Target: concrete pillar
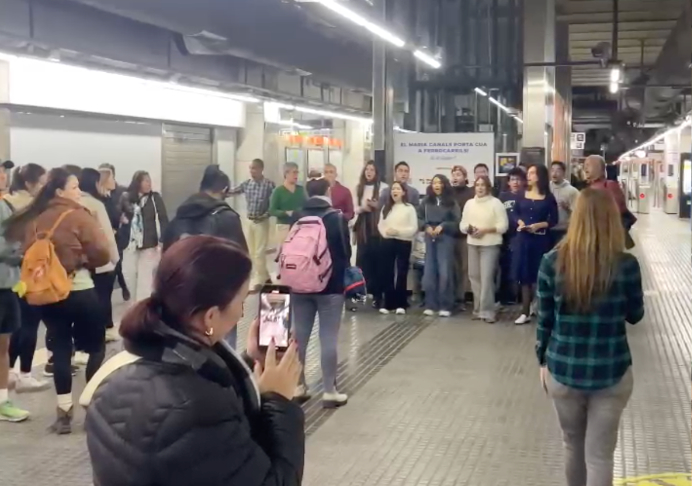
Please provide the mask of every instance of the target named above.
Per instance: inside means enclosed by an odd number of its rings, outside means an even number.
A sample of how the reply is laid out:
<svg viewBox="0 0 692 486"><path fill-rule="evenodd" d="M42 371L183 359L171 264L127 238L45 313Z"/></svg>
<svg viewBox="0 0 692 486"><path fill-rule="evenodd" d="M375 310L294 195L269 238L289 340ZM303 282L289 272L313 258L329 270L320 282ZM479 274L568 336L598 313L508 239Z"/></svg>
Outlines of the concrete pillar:
<svg viewBox="0 0 692 486"><path fill-rule="evenodd" d="M550 137L553 127L553 113L555 78L555 67L529 67L524 70L523 119L523 148L541 148L546 149L546 156L550 156ZM524 3L524 63L554 63L556 59L555 50L555 0L533 0Z"/></svg>
<svg viewBox="0 0 692 486"><path fill-rule="evenodd" d="M394 102L393 71L390 65L393 61L386 42L375 37L373 44L373 146L374 150L373 157L381 175L387 180L393 172L393 136ZM375 11L380 20L385 22L389 16L387 5L387 0L375 0Z"/></svg>
<svg viewBox="0 0 692 486"><path fill-rule="evenodd" d="M571 155L570 141L571 137L572 105L571 67L565 66L555 68L555 90L556 94L555 113L555 133L552 154L552 159L563 161L569 166ZM569 24L565 21L561 21L556 24L556 39L555 46L557 62L569 62Z"/></svg>

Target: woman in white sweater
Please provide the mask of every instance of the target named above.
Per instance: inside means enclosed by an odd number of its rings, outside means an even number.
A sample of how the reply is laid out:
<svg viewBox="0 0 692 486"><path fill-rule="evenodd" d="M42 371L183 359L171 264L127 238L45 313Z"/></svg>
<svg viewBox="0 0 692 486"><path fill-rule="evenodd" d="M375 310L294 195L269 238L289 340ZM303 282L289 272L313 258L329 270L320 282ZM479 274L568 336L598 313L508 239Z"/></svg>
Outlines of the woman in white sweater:
<svg viewBox="0 0 692 486"><path fill-rule="evenodd" d="M501 201L492 195L492 186L488 176L481 176L475 180L475 198L466 203L459 228L463 233L468 235L468 255L469 277L474 297L474 318L490 323L496 322L495 307L495 281L503 235L508 230L508 219L506 211Z"/></svg>
<svg viewBox="0 0 692 486"><path fill-rule="evenodd" d="M378 225L379 232L383 239L381 249L381 275L384 294L384 303L380 305L380 313L385 314L395 310L397 314L405 314L408 306L407 295L407 280L413 239L418 231L418 220L415 206L407 202L407 188L405 184L394 182L391 187L390 194L384 205Z"/></svg>

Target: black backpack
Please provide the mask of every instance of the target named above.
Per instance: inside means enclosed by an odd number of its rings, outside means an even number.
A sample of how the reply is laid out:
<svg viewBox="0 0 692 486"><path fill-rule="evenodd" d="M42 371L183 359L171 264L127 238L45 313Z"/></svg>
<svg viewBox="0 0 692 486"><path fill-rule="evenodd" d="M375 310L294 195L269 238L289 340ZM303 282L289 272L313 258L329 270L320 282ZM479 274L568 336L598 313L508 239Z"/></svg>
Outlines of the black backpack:
<svg viewBox="0 0 692 486"><path fill-rule="evenodd" d="M224 205L216 208L202 217L197 219L185 218L184 219L176 217L169 223L163 236L163 251L167 250L173 243L190 236L200 235L223 236L219 234L218 216L227 211L234 211L229 205Z"/></svg>

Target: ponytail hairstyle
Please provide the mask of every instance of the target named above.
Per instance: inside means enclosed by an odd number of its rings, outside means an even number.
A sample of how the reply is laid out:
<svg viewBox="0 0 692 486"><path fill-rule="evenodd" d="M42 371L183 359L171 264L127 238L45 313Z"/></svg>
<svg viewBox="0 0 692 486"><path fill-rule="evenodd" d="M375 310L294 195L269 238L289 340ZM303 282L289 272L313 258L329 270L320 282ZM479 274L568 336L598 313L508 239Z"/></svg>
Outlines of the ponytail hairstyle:
<svg viewBox="0 0 692 486"><path fill-rule="evenodd" d="M42 166L33 163L29 163L14 170L10 187L10 192L14 193L25 190L31 192L30 188L34 188L40 181L42 177L46 174L46 170Z"/></svg>
<svg viewBox="0 0 692 486"><path fill-rule="evenodd" d="M194 317L214 307L218 307L223 310L232 302L250 277L252 266L251 260L243 249L233 242L207 235L198 235L180 240L171 246L163 255L155 275L153 292L151 296L139 302L123 317L120 327L120 333L126 342L138 344L159 342L161 338L156 328L162 323L178 332L192 338L202 334L203 330L195 328Z"/></svg>

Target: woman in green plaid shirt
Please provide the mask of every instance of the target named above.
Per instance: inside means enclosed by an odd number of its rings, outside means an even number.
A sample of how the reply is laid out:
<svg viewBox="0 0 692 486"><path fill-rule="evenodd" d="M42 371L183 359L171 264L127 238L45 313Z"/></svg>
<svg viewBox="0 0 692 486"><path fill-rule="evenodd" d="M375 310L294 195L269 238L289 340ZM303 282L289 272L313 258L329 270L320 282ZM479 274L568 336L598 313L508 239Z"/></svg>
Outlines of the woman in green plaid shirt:
<svg viewBox="0 0 692 486"><path fill-rule="evenodd" d="M625 252L625 240L619 211L610 193L602 190L586 189L578 197L566 236L553 251L545 255L541 264L538 279L538 325L536 350L540 368L541 383L554 402L565 444L567 485L572 486L609 486L613 484L613 468L620 418L633 390L632 361L626 333L626 323L637 324L644 316L643 295L640 267L636 257Z"/></svg>

